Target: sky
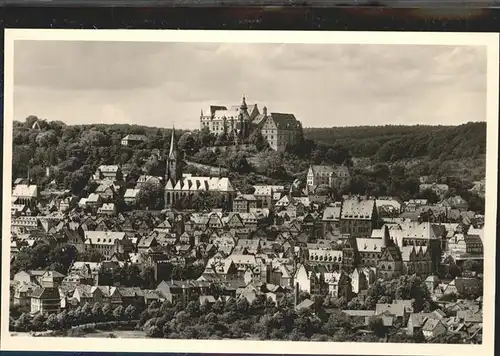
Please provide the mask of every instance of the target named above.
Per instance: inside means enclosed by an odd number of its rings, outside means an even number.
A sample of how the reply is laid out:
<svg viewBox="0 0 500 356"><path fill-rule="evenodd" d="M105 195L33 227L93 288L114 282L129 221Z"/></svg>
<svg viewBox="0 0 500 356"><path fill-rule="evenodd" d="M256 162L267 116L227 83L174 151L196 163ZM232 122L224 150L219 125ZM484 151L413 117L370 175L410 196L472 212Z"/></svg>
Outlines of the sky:
<svg viewBox="0 0 500 356"><path fill-rule="evenodd" d="M121 123L188 129L198 129L200 110L211 105L239 105L244 94L248 104L257 104L260 110L266 105L268 112L292 113L306 127L427 124L456 125L471 121L486 121L486 47L426 45L281 44L114 42L69 41L16 41L14 48L14 119L22 121L31 114L50 121L59 120L68 124Z"/></svg>

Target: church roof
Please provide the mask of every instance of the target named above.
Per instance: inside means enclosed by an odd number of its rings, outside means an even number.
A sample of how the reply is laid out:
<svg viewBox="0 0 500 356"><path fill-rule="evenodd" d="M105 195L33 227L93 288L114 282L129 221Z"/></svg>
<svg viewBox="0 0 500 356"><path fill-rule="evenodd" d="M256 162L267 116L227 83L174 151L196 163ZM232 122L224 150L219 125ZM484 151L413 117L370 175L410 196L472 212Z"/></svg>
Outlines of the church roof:
<svg viewBox="0 0 500 356"><path fill-rule="evenodd" d="M206 191L233 192L236 192L230 180L226 177L206 177L188 176L184 176L181 180L177 181L174 187L172 189L172 185L169 181L165 189L182 190L201 191L199 190Z"/></svg>

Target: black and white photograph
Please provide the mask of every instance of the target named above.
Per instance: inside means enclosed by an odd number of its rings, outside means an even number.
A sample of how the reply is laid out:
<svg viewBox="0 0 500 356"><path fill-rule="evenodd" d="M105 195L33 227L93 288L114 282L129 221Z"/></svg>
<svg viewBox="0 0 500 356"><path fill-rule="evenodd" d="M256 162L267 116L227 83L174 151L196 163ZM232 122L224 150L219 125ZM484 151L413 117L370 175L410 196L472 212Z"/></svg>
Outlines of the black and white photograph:
<svg viewBox="0 0 500 356"><path fill-rule="evenodd" d="M58 344L59 350L146 351L162 350L232 352L379 354L438 354L441 349L457 355L493 351L498 129L498 34L447 33L167 31L6 30L5 57L4 188L2 247L2 348L43 350Z"/></svg>

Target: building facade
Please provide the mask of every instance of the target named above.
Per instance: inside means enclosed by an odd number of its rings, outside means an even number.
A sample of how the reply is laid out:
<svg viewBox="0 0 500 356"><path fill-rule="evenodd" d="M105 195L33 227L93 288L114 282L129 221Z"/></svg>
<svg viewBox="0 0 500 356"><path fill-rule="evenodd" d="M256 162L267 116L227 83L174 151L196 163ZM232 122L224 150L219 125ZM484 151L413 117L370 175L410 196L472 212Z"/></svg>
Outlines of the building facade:
<svg viewBox="0 0 500 356"><path fill-rule="evenodd" d="M200 116L200 129L208 128L210 132L216 135L222 134L233 135L240 138L246 138L250 133L252 120L259 114L259 112L256 104L247 106L246 101L244 96L241 105L225 106L210 106L208 110L202 110Z"/></svg>
<svg viewBox="0 0 500 356"><path fill-rule="evenodd" d="M307 176L307 185L310 187L321 185L326 185L332 188L339 189L346 186L349 182L350 178L350 174L348 168L344 166L311 165L308 171Z"/></svg>
<svg viewBox="0 0 500 356"><path fill-rule="evenodd" d="M170 151L166 163L166 183L164 193L164 198L165 208L169 208L177 206L177 204L182 203L184 207L188 208L192 206L194 194L217 194L224 197L227 210L231 210L233 201L236 195L236 191L228 177L221 177L193 176L189 174L183 174L183 162L182 162L175 137L175 130L172 130L172 134L170 146Z"/></svg>

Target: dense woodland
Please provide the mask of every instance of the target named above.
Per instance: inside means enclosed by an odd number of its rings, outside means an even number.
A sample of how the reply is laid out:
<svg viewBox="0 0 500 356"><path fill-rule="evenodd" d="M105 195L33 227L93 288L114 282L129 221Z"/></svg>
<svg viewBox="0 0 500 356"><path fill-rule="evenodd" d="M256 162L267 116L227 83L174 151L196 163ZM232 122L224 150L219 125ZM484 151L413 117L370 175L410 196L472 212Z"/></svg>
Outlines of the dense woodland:
<svg viewBox="0 0 500 356"><path fill-rule="evenodd" d="M402 159L409 159L426 157L430 159L453 159L478 158L486 153L486 122L472 122L458 126L426 126L422 125L410 126L373 126L351 127L313 128L304 129L305 137L326 145L340 144L350 151L355 157L373 157L380 162L390 162Z"/></svg>
<svg viewBox="0 0 500 356"><path fill-rule="evenodd" d="M213 150L207 148L234 142L234 138L222 134L216 136L205 130L196 130L189 132L176 131L179 147L187 160L215 167L226 167L235 186L250 194L252 185L262 183L277 183L289 185L297 178L304 180L309 164L334 164L351 166L352 183L341 191L328 192L337 196L348 193L378 196L392 195L406 199L419 196L419 176L428 176L434 181L451 186L450 195L460 194L467 200L472 200L473 210L483 211L484 200L468 192L474 181L485 177L486 123L470 123L459 126L397 126L322 128L305 129L305 137L284 153L275 152L268 148L259 132L255 132L245 141L255 145L257 149L229 151ZM168 153L170 142L171 130L133 125L91 125L69 126L61 122L41 120L31 115L23 122L15 122L13 136L13 178L30 176L42 188L54 179L59 189L68 189L78 196L86 195L93 188L88 185L89 179L100 164L120 164L128 174L125 187L134 187L137 178L142 174L162 176L165 171L165 161L152 153L156 151L161 157ZM149 140L133 148L121 146L121 139L128 134L145 134ZM187 166L187 172L206 174L198 168ZM51 177L46 176L47 166L52 168ZM161 206L161 198L152 205ZM144 192L146 202L147 196L156 195ZM38 122L38 128L33 128L34 122ZM224 202L215 202L216 206Z"/></svg>

